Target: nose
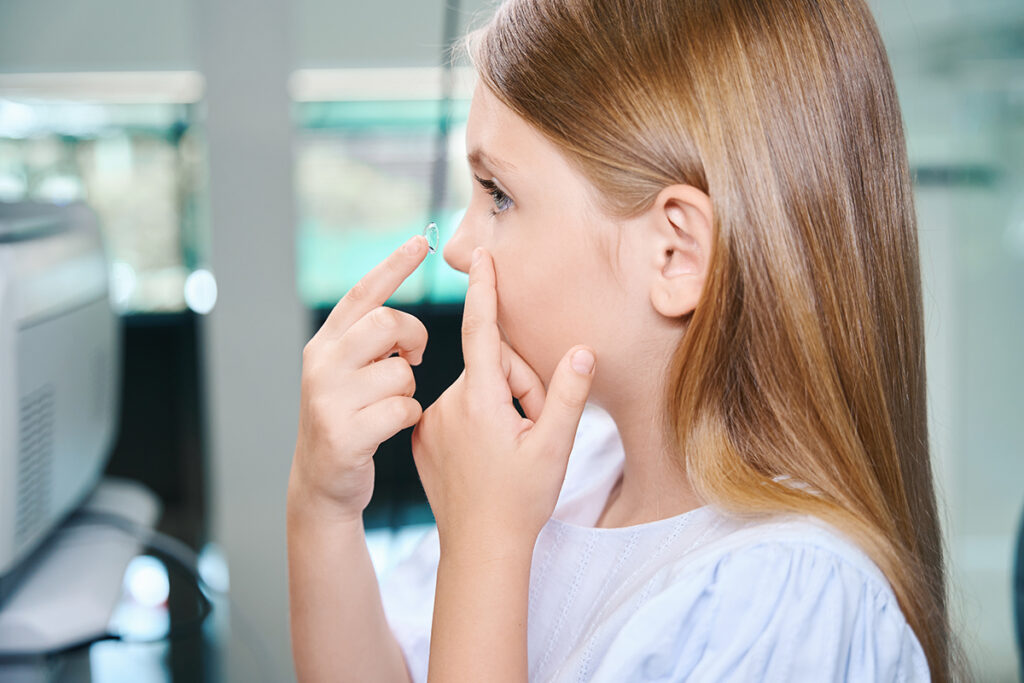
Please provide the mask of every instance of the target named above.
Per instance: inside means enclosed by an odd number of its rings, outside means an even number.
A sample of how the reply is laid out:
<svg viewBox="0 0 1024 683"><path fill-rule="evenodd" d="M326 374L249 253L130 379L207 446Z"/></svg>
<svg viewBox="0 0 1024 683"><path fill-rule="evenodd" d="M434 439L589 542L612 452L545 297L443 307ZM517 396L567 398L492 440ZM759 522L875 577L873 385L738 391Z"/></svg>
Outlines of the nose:
<svg viewBox="0 0 1024 683"><path fill-rule="evenodd" d="M472 252L477 245L471 237L471 232L468 227L468 222L465 214L455 232L445 245L443 251L443 257L452 268L467 274L470 266Z"/></svg>

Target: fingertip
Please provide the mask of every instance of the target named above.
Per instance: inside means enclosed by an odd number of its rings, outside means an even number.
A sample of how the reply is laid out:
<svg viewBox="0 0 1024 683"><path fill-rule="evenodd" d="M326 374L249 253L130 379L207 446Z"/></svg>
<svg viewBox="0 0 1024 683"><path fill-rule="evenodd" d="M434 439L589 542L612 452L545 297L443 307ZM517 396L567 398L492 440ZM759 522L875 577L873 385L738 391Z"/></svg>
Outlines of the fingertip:
<svg viewBox="0 0 1024 683"><path fill-rule="evenodd" d="M593 351L587 347L579 347L572 352L570 359L570 365L577 374L588 376L592 374L596 364L596 358Z"/></svg>
<svg viewBox="0 0 1024 683"><path fill-rule="evenodd" d="M429 246L428 242L425 236L421 235L415 235L407 241L404 247L405 252L413 256L423 255L424 248Z"/></svg>

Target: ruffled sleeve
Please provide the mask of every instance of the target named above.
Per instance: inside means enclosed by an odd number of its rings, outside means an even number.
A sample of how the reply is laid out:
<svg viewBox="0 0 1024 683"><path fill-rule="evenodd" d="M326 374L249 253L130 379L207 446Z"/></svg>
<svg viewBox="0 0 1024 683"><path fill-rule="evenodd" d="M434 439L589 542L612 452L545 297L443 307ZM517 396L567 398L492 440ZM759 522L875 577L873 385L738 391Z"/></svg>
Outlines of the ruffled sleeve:
<svg viewBox="0 0 1024 683"><path fill-rule="evenodd" d="M593 681L896 681L929 681L928 667L920 644L906 621L887 582L870 561L811 542L771 540L736 548L694 570L675 570L625 624L596 668Z"/></svg>

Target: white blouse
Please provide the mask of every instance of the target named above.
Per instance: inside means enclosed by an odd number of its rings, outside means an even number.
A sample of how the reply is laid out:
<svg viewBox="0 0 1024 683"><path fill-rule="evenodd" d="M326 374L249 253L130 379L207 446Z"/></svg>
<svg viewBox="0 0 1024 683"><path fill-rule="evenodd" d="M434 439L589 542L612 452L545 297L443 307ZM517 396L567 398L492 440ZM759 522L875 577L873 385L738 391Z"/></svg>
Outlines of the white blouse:
<svg viewBox="0 0 1024 683"><path fill-rule="evenodd" d="M613 422L604 411L588 405L581 422L555 513L537 538L531 567L528 618L528 657L530 681L599 681L613 683L637 681L929 681L929 673L923 650L904 617L884 575L863 552L828 525L806 516L748 522L734 519L709 506L647 524L613 529L593 528L624 465L622 446ZM436 529L426 535L411 554L382 578L381 589L386 616L403 652L415 683L426 681L434 594L439 550Z"/></svg>

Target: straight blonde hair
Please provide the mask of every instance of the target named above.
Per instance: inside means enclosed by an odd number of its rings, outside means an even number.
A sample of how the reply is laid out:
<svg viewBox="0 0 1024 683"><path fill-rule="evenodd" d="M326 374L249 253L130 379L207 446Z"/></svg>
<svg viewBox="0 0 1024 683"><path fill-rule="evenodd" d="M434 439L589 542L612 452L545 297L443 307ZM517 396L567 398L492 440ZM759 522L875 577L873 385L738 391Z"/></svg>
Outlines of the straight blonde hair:
<svg viewBox="0 0 1024 683"><path fill-rule="evenodd" d="M609 214L627 218L647 209L662 188L682 182L709 194L714 211L714 243L703 295L671 364L664 428L678 446L678 462L704 499L740 515L811 514L850 536L883 571L924 651L934 680L950 680L954 672L941 538L930 464L926 414L924 341L916 221L901 114L886 51L868 6L859 0L510 0L465 43L483 82L506 105L554 142L596 187ZM779 475L807 484L799 488Z"/></svg>

